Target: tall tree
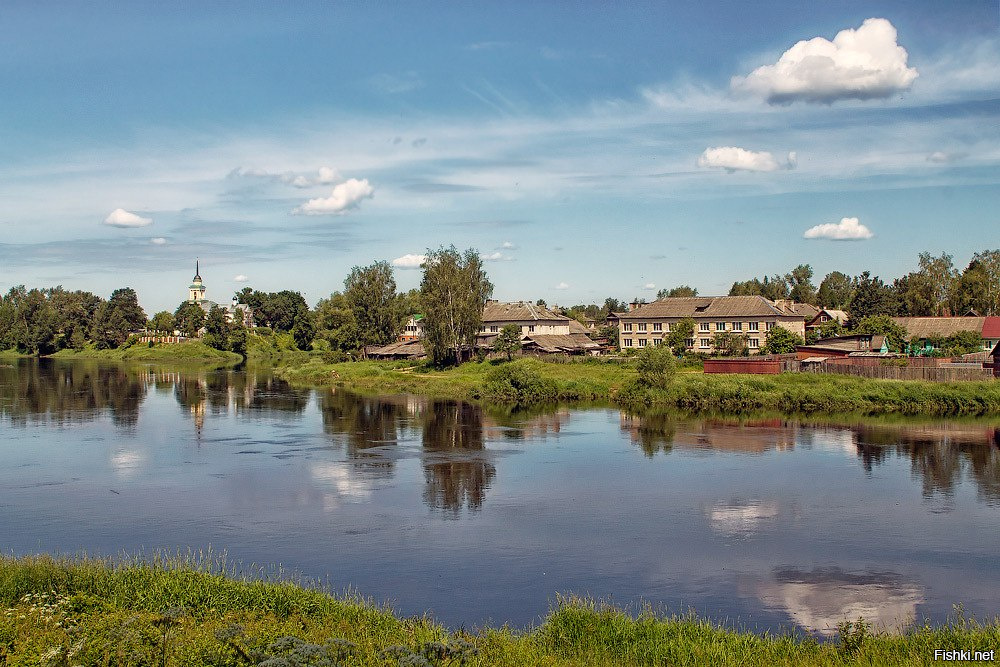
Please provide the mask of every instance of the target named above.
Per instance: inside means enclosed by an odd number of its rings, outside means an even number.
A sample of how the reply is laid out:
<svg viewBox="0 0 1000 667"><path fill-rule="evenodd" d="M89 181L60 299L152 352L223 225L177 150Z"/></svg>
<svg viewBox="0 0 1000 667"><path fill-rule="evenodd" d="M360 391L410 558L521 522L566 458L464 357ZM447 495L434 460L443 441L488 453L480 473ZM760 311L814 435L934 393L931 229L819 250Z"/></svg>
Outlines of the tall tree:
<svg viewBox="0 0 1000 667"><path fill-rule="evenodd" d="M439 364L451 360L460 363L463 357L463 351L472 347L482 323L482 313L488 299L492 296L493 287L483 269L481 257L474 249L468 249L461 255L454 246L442 247L437 250L428 250L426 257L421 285L421 299L424 309L424 344L433 360Z"/></svg>
<svg viewBox="0 0 1000 667"><path fill-rule="evenodd" d="M885 285L878 276L873 277L866 271L855 279L855 291L849 307L850 315L849 326L853 329L856 322L871 315L877 315L896 316L901 308L899 298L893 288Z"/></svg>
<svg viewBox="0 0 1000 667"><path fill-rule="evenodd" d="M953 257L943 252L940 257L935 257L924 251L918 258L918 270L893 283L901 300L903 311L909 316L944 316L953 314L953 298L959 275L953 264Z"/></svg>
<svg viewBox="0 0 1000 667"><path fill-rule="evenodd" d="M343 294L339 292L333 292L327 299L323 299L318 303L314 312L315 316L316 337L327 341L333 349L344 351L352 351L360 349L361 345L358 335L358 329L352 308Z"/></svg>
<svg viewBox="0 0 1000 667"><path fill-rule="evenodd" d="M843 272L833 271L825 276L819 287L817 294L818 305L822 308L844 310L848 307L853 296L854 288L853 280Z"/></svg>
<svg viewBox="0 0 1000 667"><path fill-rule="evenodd" d="M817 300L817 294L816 287L812 284L813 272L811 266L806 264L796 266L791 272L785 275L785 281L789 286L789 297L792 301L800 303L815 304Z"/></svg>
<svg viewBox="0 0 1000 667"><path fill-rule="evenodd" d="M100 305L95 315L94 330L94 339L99 349L104 349L118 347L124 343L130 332L140 329L146 324L146 315L139 304L136 292L131 288L121 288L114 291L108 301Z"/></svg>
<svg viewBox="0 0 1000 667"><path fill-rule="evenodd" d="M399 333L399 321L396 288L392 267L384 260L365 267L353 267L345 282L344 296L352 311L358 330L359 341L361 345L385 345L394 339Z"/></svg>
<svg viewBox="0 0 1000 667"><path fill-rule="evenodd" d="M174 316L167 311L159 311L149 320L149 328L155 331L169 333L173 332L176 326Z"/></svg>
<svg viewBox="0 0 1000 667"><path fill-rule="evenodd" d="M203 341L206 345L219 350L228 350L230 346L229 337L230 329L225 310L216 304L210 310L205 319L205 333Z"/></svg>
<svg viewBox="0 0 1000 667"><path fill-rule="evenodd" d="M522 348L520 327L516 324L511 323L503 326L494 342L493 349L497 352L507 355L508 361L512 360L514 354Z"/></svg>
<svg viewBox="0 0 1000 667"><path fill-rule="evenodd" d="M174 314L175 326L184 335L190 337L196 337L204 324L206 315L203 309L198 305L185 300L179 305Z"/></svg>
<svg viewBox="0 0 1000 667"><path fill-rule="evenodd" d="M988 250L975 254L967 267L955 283L954 305L958 315L972 310L982 316L995 316L1000 314L1000 250Z"/></svg>
<svg viewBox="0 0 1000 667"><path fill-rule="evenodd" d="M666 340L674 354L679 356L684 354L687 350L687 341L693 338L696 324L693 318L685 318L672 324Z"/></svg>

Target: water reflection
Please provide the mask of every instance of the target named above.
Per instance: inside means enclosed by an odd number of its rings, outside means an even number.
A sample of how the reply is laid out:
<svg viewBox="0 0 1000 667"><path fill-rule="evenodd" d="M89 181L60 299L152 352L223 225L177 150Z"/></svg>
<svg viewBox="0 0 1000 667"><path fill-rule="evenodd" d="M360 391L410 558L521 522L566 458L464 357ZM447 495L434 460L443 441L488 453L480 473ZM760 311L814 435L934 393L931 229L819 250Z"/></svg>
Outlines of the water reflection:
<svg viewBox="0 0 1000 667"><path fill-rule="evenodd" d="M778 516L778 502L771 500L746 500L734 499L728 502L717 502L707 512L711 528L717 532L730 537L748 537L757 533L769 524L774 522Z"/></svg>
<svg viewBox="0 0 1000 667"><path fill-rule="evenodd" d="M122 427L133 427L137 421L141 404L146 394L146 380L117 365L100 365L96 363L59 365L46 360L19 359L14 363L0 367L0 417L7 419L14 426L24 426L32 423L47 422L62 424L92 421L105 413L109 413L115 425Z"/></svg>
<svg viewBox="0 0 1000 667"><path fill-rule="evenodd" d="M456 516L464 506L473 511L481 508L486 493L496 474L496 469L484 447L482 410L477 406L462 402L450 401L434 401L424 415L423 424L423 464L425 483L424 500L430 507L443 510Z"/></svg>
<svg viewBox="0 0 1000 667"><path fill-rule="evenodd" d="M798 626L824 637L831 637L836 634L838 624L847 621L853 622L861 618L879 630L898 632L906 629L916 618L917 605L924 601L924 595L921 587L892 572L872 572L852 573L836 568L822 568L809 571L790 569L777 569L770 580L758 584L758 595L765 605L785 611Z"/></svg>
<svg viewBox="0 0 1000 667"><path fill-rule="evenodd" d="M797 446L855 456L868 473L893 458L909 459L913 477L920 480L924 497L930 498L938 494L951 497L964 479L972 479L981 498L993 504L1000 503L1000 430L993 425L944 421L920 424L859 422L847 425L833 425L781 418L753 419L697 419L672 413L651 413L639 415L621 412L620 427L648 458L677 448L693 450L762 454L769 451L790 452Z"/></svg>

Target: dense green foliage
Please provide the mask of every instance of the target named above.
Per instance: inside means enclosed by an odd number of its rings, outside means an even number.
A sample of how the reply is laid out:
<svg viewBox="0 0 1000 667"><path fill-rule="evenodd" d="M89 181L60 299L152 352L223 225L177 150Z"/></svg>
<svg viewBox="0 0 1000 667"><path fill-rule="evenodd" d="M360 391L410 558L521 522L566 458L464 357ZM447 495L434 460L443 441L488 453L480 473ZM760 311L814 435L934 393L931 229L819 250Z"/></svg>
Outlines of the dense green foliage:
<svg viewBox="0 0 1000 667"><path fill-rule="evenodd" d="M454 246L427 252L421 286L421 302L424 312L424 345L430 357L437 363L461 362L475 343L475 338L481 327L483 310L493 291L493 286L488 279L478 253L473 248L460 255Z"/></svg>
<svg viewBox="0 0 1000 667"><path fill-rule="evenodd" d="M258 569L248 575L210 554L139 561L57 560L50 557L0 558L0 660L9 665L157 665L161 667L233 667L245 665L388 667L394 665L546 666L721 665L908 665L929 663L935 649L1000 650L1000 631L995 620L984 624L957 615L943 626L919 625L900 636L878 633L862 623L844 623L835 642L821 643L809 638L735 631L692 616L661 616L644 607L637 615L605 604L574 598L559 598L540 626L521 632L487 627L451 632L425 617L402 619L359 598L337 598Z"/></svg>
<svg viewBox="0 0 1000 667"><path fill-rule="evenodd" d="M796 346L805 344L803 337L780 326L774 326L771 330L766 333L766 341L760 352L764 354L787 354L796 352Z"/></svg>
<svg viewBox="0 0 1000 667"><path fill-rule="evenodd" d="M204 325L206 316L205 312L198 304L187 301L182 301L174 313L174 320L176 328L184 335L190 337L195 337Z"/></svg>
<svg viewBox="0 0 1000 667"><path fill-rule="evenodd" d="M851 333L859 334L882 335L886 336L887 341L890 351L903 352L906 346L907 332L905 328L895 323L890 317L883 315L871 315L853 322L853 328Z"/></svg>
<svg viewBox="0 0 1000 667"><path fill-rule="evenodd" d="M496 338L493 345L493 350L498 353L506 355L509 361L511 361L515 353L521 350L522 346L521 339L521 328L516 324L508 324L503 326Z"/></svg>
<svg viewBox="0 0 1000 667"><path fill-rule="evenodd" d="M671 349L665 345L655 345L643 349L638 355L636 361L636 368L639 382L648 387L664 389L670 385L676 372L676 363Z"/></svg>
<svg viewBox="0 0 1000 667"><path fill-rule="evenodd" d="M391 266L384 260L365 267L354 267L345 281L344 297L353 315L357 330L357 342L360 347L371 345L384 345L394 340L402 328L395 282Z"/></svg>
<svg viewBox="0 0 1000 667"><path fill-rule="evenodd" d="M555 401L559 395L558 385L552 378L546 377L541 372L542 362L526 358L499 365L486 373L479 397L492 401L520 405L527 405Z"/></svg>

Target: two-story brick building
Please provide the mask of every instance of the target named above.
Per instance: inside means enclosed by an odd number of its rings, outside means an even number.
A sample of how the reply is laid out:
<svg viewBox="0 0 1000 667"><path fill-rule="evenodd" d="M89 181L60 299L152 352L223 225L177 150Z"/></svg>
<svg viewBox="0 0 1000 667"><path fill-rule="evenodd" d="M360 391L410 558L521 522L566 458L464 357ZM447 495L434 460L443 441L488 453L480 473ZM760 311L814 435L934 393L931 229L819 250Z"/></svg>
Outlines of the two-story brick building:
<svg viewBox="0 0 1000 667"><path fill-rule="evenodd" d="M721 296L717 297L669 297L646 304L619 315L619 343L622 350L658 345L669 338L671 328L681 321L690 318L696 323L693 335L685 341L688 349L695 352L714 353L713 339L716 334L726 332L744 336L750 351L755 352L765 345L767 333L777 325L803 337L805 333L805 321L801 313L788 302L776 303L759 296Z"/></svg>

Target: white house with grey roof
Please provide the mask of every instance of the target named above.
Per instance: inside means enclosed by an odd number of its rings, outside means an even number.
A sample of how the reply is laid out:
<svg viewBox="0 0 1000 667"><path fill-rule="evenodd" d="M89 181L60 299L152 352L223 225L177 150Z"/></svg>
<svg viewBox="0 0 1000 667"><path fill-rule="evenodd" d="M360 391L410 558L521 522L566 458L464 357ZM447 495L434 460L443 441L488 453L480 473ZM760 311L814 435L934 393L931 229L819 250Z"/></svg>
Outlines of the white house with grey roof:
<svg viewBox="0 0 1000 667"><path fill-rule="evenodd" d="M710 354L715 352L713 341L715 334L726 332L744 336L752 353L765 345L767 333L777 325L801 336L805 335L805 321L801 313L788 302L775 303L761 296L721 296L717 297L666 297L619 315L619 343L622 350L659 345L669 338L672 327L682 320L691 319L696 323L693 335L685 341L688 350Z"/></svg>

